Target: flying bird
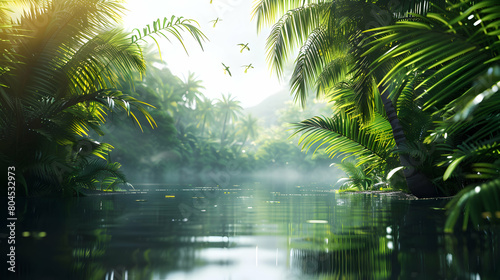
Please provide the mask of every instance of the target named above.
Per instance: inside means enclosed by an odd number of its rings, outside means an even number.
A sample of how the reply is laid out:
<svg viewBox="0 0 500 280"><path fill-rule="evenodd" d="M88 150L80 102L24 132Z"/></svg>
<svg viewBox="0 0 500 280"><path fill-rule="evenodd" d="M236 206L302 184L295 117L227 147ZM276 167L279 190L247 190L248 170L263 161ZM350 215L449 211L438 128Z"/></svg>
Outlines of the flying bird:
<svg viewBox="0 0 500 280"><path fill-rule="evenodd" d="M226 74L226 72L232 77L231 73L229 69L229 66L226 66L223 62L222 64L224 68L224 74Z"/></svg>
<svg viewBox="0 0 500 280"><path fill-rule="evenodd" d="M242 53L246 48L249 52L250 50L250 48L248 46L249 43L244 44L240 43L242 44L236 44L241 47L240 53Z"/></svg>
<svg viewBox="0 0 500 280"><path fill-rule="evenodd" d="M242 67L245 67L244 73L247 73L248 70L255 67L251 66L253 65L251 64L247 65L243 65Z"/></svg>
<svg viewBox="0 0 500 280"><path fill-rule="evenodd" d="M219 18L215 18L217 19L210 21L210 23L213 23L213 28L215 28L216 24L220 21L221 21L223 20Z"/></svg>

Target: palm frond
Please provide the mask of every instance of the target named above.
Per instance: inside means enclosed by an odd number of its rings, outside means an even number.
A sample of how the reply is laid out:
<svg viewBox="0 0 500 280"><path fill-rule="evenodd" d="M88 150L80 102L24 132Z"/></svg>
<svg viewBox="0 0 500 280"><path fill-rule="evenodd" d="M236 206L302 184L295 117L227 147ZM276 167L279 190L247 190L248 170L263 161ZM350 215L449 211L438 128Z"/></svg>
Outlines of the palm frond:
<svg viewBox="0 0 500 280"><path fill-rule="evenodd" d="M470 222L475 228L483 227L489 224L496 223L500 223L500 179L498 176L500 168L499 168L498 164L493 168L489 168L490 171L495 173L496 177L493 179L483 183L471 185L459 193L447 204L448 216L445 226L445 231L450 233L454 231L456 223L461 215L463 216L462 226L462 230L466 230Z"/></svg>
<svg viewBox="0 0 500 280"><path fill-rule="evenodd" d="M312 4L291 10L284 14L276 24L272 28L271 32L267 39L266 45L267 51L267 60L272 69L275 70L278 77L282 76L284 64L292 53L292 50L305 42L309 36L310 33L320 27L326 4ZM317 30L318 36L322 34L320 29Z"/></svg>
<svg viewBox="0 0 500 280"><path fill-rule="evenodd" d="M187 54L188 52L186 46L185 46L181 32L184 31L191 35L203 50L202 43L208 39L198 27L199 25L194 19L186 19L182 17L171 16L170 20L166 16L161 24L160 18L153 22L152 27L149 24L142 28L142 32L137 28L133 28L133 34L131 38L131 43L136 44L140 41L145 41L148 37L154 40L160 50L158 42L153 38L156 36L165 38L170 41L168 33L175 38L182 46ZM161 50L160 52L160 59L161 57Z"/></svg>
<svg viewBox="0 0 500 280"><path fill-rule="evenodd" d="M500 58L499 45L494 43L496 33L491 28L500 24L498 17L493 16L492 10L485 7L495 7L494 1L482 1L481 4L473 5L467 9L466 13L460 14L458 8L453 9L445 14L430 13L425 17L419 17L420 22L410 21L399 22L395 25L374 29L374 45L394 46L374 63L380 64L398 56L404 57L386 75L379 84L389 84L400 73L408 73L408 67L419 71L434 70L428 77L417 85L416 89L422 87L427 90L420 96L430 96L423 107L424 111L432 106L448 101L461 95L463 91L471 86L477 76L483 73L496 61ZM472 17L464 19L465 14L472 15ZM394 38L398 39L397 44L393 44Z"/></svg>
<svg viewBox="0 0 500 280"><path fill-rule="evenodd" d="M112 188L113 189L118 184L127 182L125 175L119 170L121 166L119 163L109 163L103 160L96 159L94 160L83 160L80 164L78 170L71 178L67 187L74 189L78 191L82 189L88 189L95 190L99 185L101 190Z"/></svg>
<svg viewBox="0 0 500 280"><path fill-rule="evenodd" d="M465 166L475 162L486 161L488 160L492 162L496 160L499 155L500 145L499 139L489 139L483 142L471 143L463 143L459 145L453 152L448 154L447 157L446 162L442 163L448 166L443 176L443 179L446 180L453 175L458 176L457 171L459 166Z"/></svg>
<svg viewBox="0 0 500 280"><path fill-rule="evenodd" d="M330 39L326 35L324 28L320 26L311 32L308 38L300 50L295 62L295 67L290 80L291 93L294 94L294 102L300 101L301 105L305 106L308 91L310 86L314 84L317 76L322 72L325 65L328 61L327 56L329 52Z"/></svg>
<svg viewBox="0 0 500 280"><path fill-rule="evenodd" d="M317 91L316 95L318 96L322 93L328 94L329 90L337 86L342 83L341 82L350 80L351 66L353 62L352 57L347 54L337 54L334 58L327 62L327 63L317 77L315 82Z"/></svg>
<svg viewBox="0 0 500 280"><path fill-rule="evenodd" d="M457 123L461 121L469 120L476 117L480 118L493 115L497 112L497 109L500 104L500 98L498 94L496 94L500 86L500 66L496 65L490 68L483 74L477 78L472 89L453 101L445 108L449 110L444 116L448 117L449 121Z"/></svg>
<svg viewBox="0 0 500 280"><path fill-rule="evenodd" d="M331 165L340 169L345 172L348 178L343 178L339 179L337 183L342 182L342 184L340 187L341 190L350 189L363 190L367 190L371 189L374 185L380 181L380 178L378 178L371 172L366 170L363 165L357 164L355 160L345 160L340 163L333 164Z"/></svg>
<svg viewBox="0 0 500 280"><path fill-rule="evenodd" d="M323 1L301 0L287 0L283 1L277 0L260 0L255 3L252 13L252 17L256 17L258 30L261 30L263 26L267 25L271 25L282 15L288 11L302 7L309 4L317 3L321 3Z"/></svg>
<svg viewBox="0 0 500 280"><path fill-rule="evenodd" d="M332 118L320 117L316 117L308 119L294 125L295 131L292 136L301 133L299 144L306 151L314 147L316 150L326 144L325 152L331 157L343 155L346 158L354 156L358 159L358 164L365 164L374 165L378 162L384 162L389 159L391 152L395 145L394 140L390 141L381 141L377 139L377 134L369 132L367 128L362 128L359 123L359 119L353 117L341 112Z"/></svg>

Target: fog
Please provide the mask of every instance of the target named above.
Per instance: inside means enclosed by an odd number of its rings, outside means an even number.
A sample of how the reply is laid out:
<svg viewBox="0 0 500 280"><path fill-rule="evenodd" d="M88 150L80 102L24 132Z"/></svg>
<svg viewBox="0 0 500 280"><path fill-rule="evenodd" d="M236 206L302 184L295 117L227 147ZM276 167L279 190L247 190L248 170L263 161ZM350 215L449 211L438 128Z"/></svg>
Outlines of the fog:
<svg viewBox="0 0 500 280"><path fill-rule="evenodd" d="M290 124L318 115L325 115L331 112L329 105L313 98L309 99L306 107L302 108L292 102L292 98L284 91L273 95L252 108L244 108L239 99L231 93L220 94L219 98L209 98L204 93L204 83L194 72L186 77L179 77L173 74L165 63L158 63L156 50L151 50L145 54L148 64L148 70L145 75L136 77L134 83L120 88L124 93L145 102L144 109L155 122L151 122L141 113L135 111L136 121L125 112L117 111L109 115L101 136L92 135L97 142L110 144L114 147L106 160L111 163L117 162L121 165L120 171L131 185L159 184L164 185L173 184L202 186L207 185L237 185L247 182L269 182L274 185L291 186L318 184L333 186L342 173L329 165L340 160L329 158L321 148L314 153L301 151L297 137L291 137L293 131Z"/></svg>
<svg viewBox="0 0 500 280"><path fill-rule="evenodd" d="M278 188L284 188L319 187L323 188L328 187L333 187L339 178L343 176L343 172L333 167L324 167L304 172L297 169L277 167L273 169L262 169L243 173L237 170L230 171L218 170L208 170L200 172L196 170L185 168L177 170L165 172L160 175L149 172L142 172L135 175L131 169L127 177L133 179L132 184L136 189L146 185L165 186L171 185L219 188L223 188L250 183L256 183L263 184L267 187Z"/></svg>

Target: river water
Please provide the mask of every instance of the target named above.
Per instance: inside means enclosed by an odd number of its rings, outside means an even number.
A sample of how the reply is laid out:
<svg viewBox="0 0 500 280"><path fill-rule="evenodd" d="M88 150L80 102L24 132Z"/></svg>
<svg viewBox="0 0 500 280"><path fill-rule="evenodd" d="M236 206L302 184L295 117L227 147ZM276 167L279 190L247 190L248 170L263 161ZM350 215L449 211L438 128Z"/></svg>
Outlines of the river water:
<svg viewBox="0 0 500 280"><path fill-rule="evenodd" d="M17 198L16 257L16 274L8 272L9 279L165 279L222 280L259 279L500 279L500 247L498 229L443 234L445 215L443 200L410 200L375 194L337 194L326 187L309 188L297 186L274 190L263 183L237 186L206 188L171 186L145 186L139 191L117 194L64 199L46 198L29 200Z"/></svg>

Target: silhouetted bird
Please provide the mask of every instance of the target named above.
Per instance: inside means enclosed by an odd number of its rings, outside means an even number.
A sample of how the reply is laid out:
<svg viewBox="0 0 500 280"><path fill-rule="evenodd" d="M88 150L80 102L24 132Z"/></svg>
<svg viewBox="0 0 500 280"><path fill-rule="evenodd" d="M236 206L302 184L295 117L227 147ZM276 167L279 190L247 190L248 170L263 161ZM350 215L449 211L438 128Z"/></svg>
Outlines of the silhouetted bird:
<svg viewBox="0 0 500 280"><path fill-rule="evenodd" d="M217 19L210 21L211 24L213 21L213 28L215 28L216 24L220 21L221 21L223 20L219 18L215 18Z"/></svg>
<svg viewBox="0 0 500 280"><path fill-rule="evenodd" d="M253 65L251 64L247 65L243 65L242 67L245 67L244 73L247 73L248 70L255 67L251 66Z"/></svg>
<svg viewBox="0 0 500 280"><path fill-rule="evenodd" d="M223 62L222 64L224 68L224 74L226 74L226 70L230 77L231 76L232 77L231 73L229 69L229 66L226 66Z"/></svg>
<svg viewBox="0 0 500 280"><path fill-rule="evenodd" d="M241 47L240 53L244 52L242 51L246 49L249 51L250 51L250 47L249 49L248 44L250 43L242 44L243 43L237 45Z"/></svg>

